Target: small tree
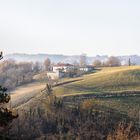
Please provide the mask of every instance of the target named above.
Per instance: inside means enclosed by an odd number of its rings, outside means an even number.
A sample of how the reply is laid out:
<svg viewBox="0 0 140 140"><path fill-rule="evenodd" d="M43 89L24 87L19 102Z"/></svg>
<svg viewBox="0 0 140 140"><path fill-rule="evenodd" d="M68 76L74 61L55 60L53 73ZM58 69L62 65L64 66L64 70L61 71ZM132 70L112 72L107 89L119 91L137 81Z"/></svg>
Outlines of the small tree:
<svg viewBox="0 0 140 140"><path fill-rule="evenodd" d="M117 66L121 66L121 62L120 61L117 57L112 56L110 57L109 58L107 62L106 61L106 66L112 66L110 67Z"/></svg>
<svg viewBox="0 0 140 140"><path fill-rule="evenodd" d="M87 64L87 58L85 54L82 54L80 57L80 65L81 67L85 67Z"/></svg>
<svg viewBox="0 0 140 140"><path fill-rule="evenodd" d="M74 61L73 64L74 67L77 68L79 67L79 63L76 61Z"/></svg>
<svg viewBox="0 0 140 140"><path fill-rule="evenodd" d="M93 63L93 66L98 67L100 67L102 64L103 63L99 60L95 60Z"/></svg>
<svg viewBox="0 0 140 140"><path fill-rule="evenodd" d="M13 115L11 110L7 109L9 108L4 107L4 105L10 101L10 97L7 93L7 89L2 87L1 85L0 87L0 127L5 127L9 125L9 124L13 119L17 117L17 115Z"/></svg>
<svg viewBox="0 0 140 140"><path fill-rule="evenodd" d="M51 61L48 57L44 62L45 70L48 71L50 70L51 65Z"/></svg>

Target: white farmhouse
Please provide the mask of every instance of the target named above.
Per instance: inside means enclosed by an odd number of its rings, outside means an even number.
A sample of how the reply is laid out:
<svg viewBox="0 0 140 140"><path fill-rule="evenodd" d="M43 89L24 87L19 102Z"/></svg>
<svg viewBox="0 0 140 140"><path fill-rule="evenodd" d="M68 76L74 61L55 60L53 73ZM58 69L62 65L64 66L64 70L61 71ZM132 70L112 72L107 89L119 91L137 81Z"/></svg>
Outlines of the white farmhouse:
<svg viewBox="0 0 140 140"><path fill-rule="evenodd" d="M65 73L59 70L54 71L56 72L50 71L52 72L47 72L47 74L48 78L54 79L52 80L59 79L65 77Z"/></svg>
<svg viewBox="0 0 140 140"><path fill-rule="evenodd" d="M53 66L53 72L55 72L59 70L64 72L68 72L70 70L74 69L74 66L70 64L66 63L68 64L62 63L58 63L58 64Z"/></svg>

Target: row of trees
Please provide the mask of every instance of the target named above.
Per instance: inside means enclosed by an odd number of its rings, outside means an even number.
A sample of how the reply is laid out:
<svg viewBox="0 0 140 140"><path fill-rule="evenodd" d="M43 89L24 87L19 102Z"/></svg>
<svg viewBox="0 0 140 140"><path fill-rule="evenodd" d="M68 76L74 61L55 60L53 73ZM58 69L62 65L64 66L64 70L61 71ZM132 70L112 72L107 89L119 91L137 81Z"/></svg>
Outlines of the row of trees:
<svg viewBox="0 0 140 140"><path fill-rule="evenodd" d="M92 65L98 67L105 66L106 67L121 66L121 62L119 58L114 56L109 57L106 61L102 61L98 59L94 60ZM82 54L80 57L80 59L79 63L75 61L74 64L74 65L78 66L83 67L87 66L88 62L87 63L87 58L85 54ZM136 64L132 63L130 58L129 58L127 66L128 65L129 66L134 65Z"/></svg>
<svg viewBox="0 0 140 140"><path fill-rule="evenodd" d="M48 58L44 61L43 65L38 62L34 63L30 62L23 62L17 63L16 61L12 60L8 60L1 62L0 67L0 84L8 88L8 89L12 89L23 84L25 84L30 82L33 80L33 76L43 70L48 71L50 71L53 65L53 64L49 58ZM93 62L93 66L97 67L104 66L120 66L121 64L120 60L116 57L111 56L106 62L101 62L100 60L96 60ZM87 66L87 59L86 55L82 54L78 63L76 60L73 64L76 68L79 67L83 67ZM76 70L68 72L71 74L76 73L77 73L77 70ZM129 65L131 65L131 61L129 59Z"/></svg>
<svg viewBox="0 0 140 140"><path fill-rule="evenodd" d="M87 66L87 58L85 54L82 54L80 57L80 58L79 62L75 61L73 63L74 66L77 67L83 67ZM51 66L53 66L53 63L50 62L52 61L48 58L44 61L43 66L44 68L43 69L47 71L50 71L51 70Z"/></svg>
<svg viewBox="0 0 140 140"><path fill-rule="evenodd" d="M94 60L93 64L91 65L99 67L102 66L109 66L107 67L111 66L109 67L116 66L121 66L121 62L120 61L117 57L112 56L110 57L109 57L107 61L103 62L102 61L98 59ZM87 58L85 54L82 54L80 57L79 63L78 61L74 61L73 64L74 66L79 67L83 67L87 66L88 62L87 63ZM49 71L51 68L52 64L50 59L48 57L44 62L43 67L44 65L44 70L45 70ZM131 65L131 61L129 58L128 65Z"/></svg>
<svg viewBox="0 0 140 140"><path fill-rule="evenodd" d="M111 66L109 67L117 66L121 66L121 62L120 61L117 57L111 56L111 58L110 56L106 62L101 62L100 60L96 60L93 62L93 66L99 67L102 66Z"/></svg>
<svg viewBox="0 0 140 140"><path fill-rule="evenodd" d="M9 90L13 89L18 86L28 83L32 82L34 79L33 80L34 75L38 74L39 72L44 70L49 71L51 70L51 60L47 58L44 62L43 65L41 63L37 62L33 63L34 62L17 62L11 59L3 61L0 64L0 85L1 85L8 88Z"/></svg>

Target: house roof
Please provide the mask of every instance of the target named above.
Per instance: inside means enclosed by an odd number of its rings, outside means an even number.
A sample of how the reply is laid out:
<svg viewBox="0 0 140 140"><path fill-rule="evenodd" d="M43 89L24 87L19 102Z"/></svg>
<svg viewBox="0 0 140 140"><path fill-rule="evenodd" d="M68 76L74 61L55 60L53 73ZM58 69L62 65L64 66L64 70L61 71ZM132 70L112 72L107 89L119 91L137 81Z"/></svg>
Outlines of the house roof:
<svg viewBox="0 0 140 140"><path fill-rule="evenodd" d="M90 65L85 66L79 67L82 68L94 68L94 66Z"/></svg>

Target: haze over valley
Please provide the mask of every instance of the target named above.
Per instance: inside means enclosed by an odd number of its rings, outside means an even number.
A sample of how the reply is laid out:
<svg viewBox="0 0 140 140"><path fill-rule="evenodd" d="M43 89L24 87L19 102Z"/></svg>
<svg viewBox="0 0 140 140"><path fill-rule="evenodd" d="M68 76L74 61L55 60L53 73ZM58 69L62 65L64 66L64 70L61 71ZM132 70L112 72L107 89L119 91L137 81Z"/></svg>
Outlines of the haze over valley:
<svg viewBox="0 0 140 140"><path fill-rule="evenodd" d="M42 54L41 53L39 54L28 54L16 53L14 54L6 54L4 58L6 60L11 59L21 62L25 61L32 62L30 61L35 62L41 62L45 61L46 58L49 58L53 63L57 63L61 62L65 63L69 63L73 64L75 61L79 61L81 55L70 55L72 56L68 55L54 54L44 54L46 53ZM127 56L123 55L125 56L117 56L120 60L123 65L127 65L128 64L128 60L131 59L132 63L134 63L136 65L140 65L140 56L138 55L131 55ZM87 56L87 62L90 64L92 64L94 60L106 61L109 57L108 55L97 55L95 56Z"/></svg>

